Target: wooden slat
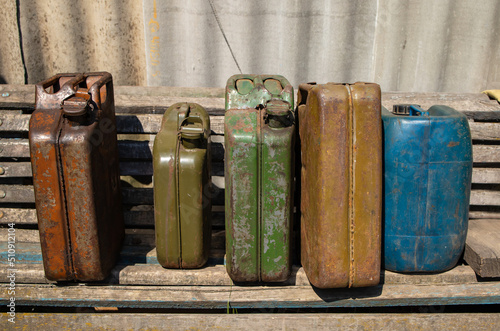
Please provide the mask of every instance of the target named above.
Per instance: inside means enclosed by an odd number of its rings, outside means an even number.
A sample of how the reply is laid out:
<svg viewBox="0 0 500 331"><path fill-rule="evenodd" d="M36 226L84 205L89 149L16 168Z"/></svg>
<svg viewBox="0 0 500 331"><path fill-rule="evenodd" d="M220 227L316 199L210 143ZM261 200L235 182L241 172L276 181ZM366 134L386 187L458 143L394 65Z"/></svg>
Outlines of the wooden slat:
<svg viewBox="0 0 500 331"><path fill-rule="evenodd" d="M469 214L469 219L500 219L500 212L496 211L470 211Z"/></svg>
<svg viewBox="0 0 500 331"><path fill-rule="evenodd" d="M500 123L495 123L473 122L469 122L472 140L495 141L500 141Z"/></svg>
<svg viewBox="0 0 500 331"><path fill-rule="evenodd" d="M500 277L500 219L477 219L475 220L470 220L469 225L464 256L464 258L479 276L484 277Z"/></svg>
<svg viewBox="0 0 500 331"><path fill-rule="evenodd" d="M487 190L472 190L471 193L470 201L470 205L491 206L498 206L500 203L500 193L499 191Z"/></svg>
<svg viewBox="0 0 500 331"><path fill-rule="evenodd" d="M0 203L35 203L33 187L28 185L0 185L0 194L5 193L5 197L0 199ZM123 202L125 204L140 204L153 205L153 188L122 188ZM470 205L491 206L498 206L500 202L500 192L492 190L472 190L470 201ZM212 198L212 205L224 205L224 191L220 189L215 189Z"/></svg>
<svg viewBox="0 0 500 331"><path fill-rule="evenodd" d="M443 305L500 304L500 282L483 282L483 283L448 285L421 285L417 286L399 285L382 285L365 288L337 289L327 290L314 289L310 286L292 286L288 287L268 286L142 286L62 286L38 284L35 290L33 286L20 284L16 285L16 306L47 306L88 307L103 306L137 308L214 308L225 309L229 305L234 308L317 308L340 307L365 307ZM5 305L8 299L8 284L0 284L0 304Z"/></svg>
<svg viewBox="0 0 500 331"><path fill-rule="evenodd" d="M142 108L146 105L165 108L178 100L173 97L185 102L196 102L208 108L212 106L204 100L216 102L215 107L224 109L224 88L191 87L115 86L114 91L117 111L122 108L127 109ZM491 100L484 94L479 93L425 92L395 92L389 91L382 93L382 103L386 108L391 109L393 104L406 103L420 104L423 108L427 108L433 105L446 105L461 111L467 110L486 111L499 110L498 102ZM34 107L35 95L35 85L0 85L1 93L9 93L9 97L0 98L0 107Z"/></svg>
<svg viewBox="0 0 500 331"><path fill-rule="evenodd" d="M153 166L151 161L133 161L129 162L125 161L120 163L120 176L153 176ZM4 177L31 177L32 175L31 162L0 162L0 178ZM472 183L479 184L483 184L500 183L500 169L494 168L474 168L472 175ZM211 168L212 170L212 175L223 175L224 167L223 163L214 163Z"/></svg>
<svg viewBox="0 0 500 331"><path fill-rule="evenodd" d="M123 245L126 246L140 246L155 247L155 234L154 229L125 229L125 239ZM40 241L39 231L31 229L16 229L15 234L17 244L18 243L39 243ZM212 243L211 247L214 249L224 249L225 245L225 230L219 230L217 231L212 231ZM0 228L0 238L7 238L8 232L8 228ZM1 262L2 264L6 259ZM0 241L1 243L6 241Z"/></svg>
<svg viewBox="0 0 500 331"><path fill-rule="evenodd" d="M118 151L120 159L137 159L152 160L152 154L154 141L154 137L152 140L141 141L133 140L118 140ZM0 157L9 158L29 158L30 156L29 143L27 139L0 139ZM215 137L219 137L214 135L212 139L212 160L217 161L223 160L224 156L223 141L221 142Z"/></svg>
<svg viewBox="0 0 500 331"><path fill-rule="evenodd" d="M33 203L35 202L33 186L29 185L0 185L0 196L2 196L2 191L6 195L0 199L0 203ZM125 187L122 188L123 204L140 204L153 205L153 188L131 188ZM215 205L222 205L224 202L224 191L219 189L213 189L212 204Z"/></svg>
<svg viewBox="0 0 500 331"><path fill-rule="evenodd" d="M143 246L154 247L155 243L154 230L152 229L126 229L125 232L126 234L124 242L125 247L128 245L133 246ZM16 229L15 234L17 244L18 243L40 243L40 238L38 230L24 229ZM0 228L0 238L7 238L7 228Z"/></svg>
<svg viewBox="0 0 500 331"><path fill-rule="evenodd" d="M159 131L162 119L162 115L148 114L139 115L117 115L117 131L119 134L124 133L128 134L133 133L146 133L155 134ZM473 140L490 140L499 141L500 123L472 122L469 123ZM0 131L6 131L27 132L29 128L29 120L32 115L20 115L0 114L0 119L3 123L0 126ZM224 134L224 116L210 116L211 130L216 134Z"/></svg>
<svg viewBox="0 0 500 331"><path fill-rule="evenodd" d="M445 105L460 111L496 111L500 110L500 105L495 101L488 98L485 94L477 93L454 93L432 92L382 92L382 105L391 111L394 104L417 104L426 109L434 105Z"/></svg>
<svg viewBox="0 0 500 331"><path fill-rule="evenodd" d="M143 313L139 314L125 313L116 314L110 313L16 313L15 327L20 329L55 330L69 329L80 330L161 330L167 328L171 330L201 330L216 329L237 331L242 330L305 330L309 329L320 330L447 330L467 329L472 330L491 330L493 325L500 325L500 314L482 313L467 313L435 314L443 309L433 308L422 308L419 314L378 313L374 314L360 313L341 314L321 313L281 314L271 314L278 308L270 308L263 313L253 314L229 314L223 315L211 314L157 314ZM1 313L2 318L5 322L10 317L5 313ZM230 308L228 313L233 312Z"/></svg>
<svg viewBox="0 0 500 331"><path fill-rule="evenodd" d="M36 225L37 223L36 209L8 208L0 208L0 224L14 223L18 225ZM128 211L124 211L124 222L126 227L154 227L154 214L153 210L141 211ZM224 213L216 210L221 206L212 206L212 225L216 227L224 227Z"/></svg>
<svg viewBox="0 0 500 331"><path fill-rule="evenodd" d="M473 168L472 177L472 183L479 184L496 184L500 183L500 169L496 168Z"/></svg>
<svg viewBox="0 0 500 331"><path fill-rule="evenodd" d="M156 134L161 127L162 115L156 114L136 114L132 115L116 115L117 133L124 133L128 134L133 133L147 133ZM2 124L0 126L0 132L27 132L29 129L29 122L32 115L26 114L12 114L0 113L0 119ZM224 116L210 116L211 130L216 134L223 134L224 128Z"/></svg>
<svg viewBox="0 0 500 331"><path fill-rule="evenodd" d="M193 102L201 105L210 111L224 109L224 88L216 88L198 87L194 88L184 87L167 87L115 86L114 89L116 112L130 112L153 111L164 112L166 108L175 103L180 102ZM0 98L0 108L34 108L35 96L35 89L34 85L0 85L2 93L8 93L10 96Z"/></svg>
<svg viewBox="0 0 500 331"><path fill-rule="evenodd" d="M473 145L473 159L474 163L500 163L500 146L494 145Z"/></svg>

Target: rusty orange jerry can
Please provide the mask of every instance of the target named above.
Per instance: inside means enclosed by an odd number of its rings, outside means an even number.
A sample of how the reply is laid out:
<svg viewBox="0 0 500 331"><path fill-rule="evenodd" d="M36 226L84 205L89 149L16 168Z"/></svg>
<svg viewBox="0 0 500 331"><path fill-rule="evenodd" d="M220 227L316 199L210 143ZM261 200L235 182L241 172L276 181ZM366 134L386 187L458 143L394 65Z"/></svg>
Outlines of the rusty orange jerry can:
<svg viewBox="0 0 500 331"><path fill-rule="evenodd" d="M211 207L210 190L211 186L210 169L211 164L210 149L211 144L210 135L210 122L209 115L203 107L194 103L177 103L168 108L163 117L161 128L155 139L153 151L154 186L155 222L156 246L158 260L161 265L168 268L201 268L208 260L211 238Z"/></svg>
<svg viewBox="0 0 500 331"><path fill-rule="evenodd" d="M45 275L49 280L62 281L95 281L102 280L108 276L118 257L124 236L124 228L121 198L112 77L109 73L100 72L85 74L59 74L36 85L36 105L30 121L29 136L35 198Z"/></svg>
<svg viewBox="0 0 500 331"><path fill-rule="evenodd" d="M310 83L299 85L298 113L299 117L302 167L301 176L301 262L311 284L320 288L360 287L379 284L381 259L382 166L381 92L379 85L367 83L341 84L330 83L318 85Z"/></svg>

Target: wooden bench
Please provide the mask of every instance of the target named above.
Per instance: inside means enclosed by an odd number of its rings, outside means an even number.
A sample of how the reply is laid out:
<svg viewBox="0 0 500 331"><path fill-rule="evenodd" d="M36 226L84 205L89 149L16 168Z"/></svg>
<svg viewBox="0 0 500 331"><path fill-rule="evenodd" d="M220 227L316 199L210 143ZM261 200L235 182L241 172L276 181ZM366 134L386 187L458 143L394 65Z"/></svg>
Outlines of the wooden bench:
<svg viewBox="0 0 500 331"><path fill-rule="evenodd" d="M395 103L416 103L425 108L435 104L444 104L464 112L469 119L473 140L474 165L470 212L470 224L464 260L452 270L438 274L410 275L381 271L382 281L379 286L368 288L321 290L311 287L301 267L294 266L292 277L284 283L239 286L232 283L224 268L225 235L224 228L224 153L223 140L224 89L217 88L115 87L115 95L126 236L119 263L106 281L98 283L54 283L44 279L29 159L28 124L34 105L34 86L0 85L0 281L1 305L9 303L9 272L7 242L9 224L15 223L15 299L17 312L24 307L53 307L54 314L17 313L17 326L36 323L43 317L48 328L68 324L67 315L56 313L67 307L111 307L121 309L191 309L235 312L254 311L265 312L312 309L375 309L379 307L441 307L430 313L452 306L465 305L500 304L500 278L500 274L500 104L481 94L427 93L383 93L383 105L390 110ZM208 266L198 270L167 270L157 264L154 240L153 193L152 184L152 145L167 106L180 101L196 102L205 107L211 115L214 196L213 201L213 242ZM302 320L292 316L290 325L282 315L264 325L307 327L306 320L320 326L327 322L341 326L350 324L355 317L325 314L321 320L317 315L304 314ZM114 326L143 325L143 320L130 314L116 320L108 310L104 315L94 310L90 315L74 313L72 323L93 321L95 326ZM216 320L202 313L203 318L192 320L179 317L177 327L216 325ZM384 314L386 320L399 325L430 325L415 316L403 321L396 315ZM437 326L462 325L468 321L465 315L443 317ZM232 316L233 326L262 325L262 317L240 318ZM152 327L173 319L147 314ZM500 323L498 316L487 315L484 321ZM378 323L378 319L370 315L360 320Z"/></svg>

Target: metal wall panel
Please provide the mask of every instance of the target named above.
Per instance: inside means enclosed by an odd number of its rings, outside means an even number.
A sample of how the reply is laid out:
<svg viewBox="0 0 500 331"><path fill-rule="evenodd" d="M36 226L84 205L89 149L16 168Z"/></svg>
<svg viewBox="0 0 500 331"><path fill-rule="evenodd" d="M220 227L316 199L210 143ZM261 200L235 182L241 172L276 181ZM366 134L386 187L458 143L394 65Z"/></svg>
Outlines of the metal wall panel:
<svg viewBox="0 0 500 331"><path fill-rule="evenodd" d="M20 2L19 8L23 46L30 84L62 71L87 71L106 70L113 73L116 85L218 86L223 87L227 78L238 71L210 5L212 1L222 27L243 72L282 74L295 86L306 81L374 81L380 84L383 90L476 92L486 88L500 88L500 2L496 0L437 0L317 0L311 1L289 0L201 0L167 1L151 0L135 1L99 0L93 1L35 0ZM0 15L1 27L6 26L5 35L0 37L0 74L11 83L24 81L19 46L14 39L16 35L13 13L17 1L2 0L6 5Z"/></svg>

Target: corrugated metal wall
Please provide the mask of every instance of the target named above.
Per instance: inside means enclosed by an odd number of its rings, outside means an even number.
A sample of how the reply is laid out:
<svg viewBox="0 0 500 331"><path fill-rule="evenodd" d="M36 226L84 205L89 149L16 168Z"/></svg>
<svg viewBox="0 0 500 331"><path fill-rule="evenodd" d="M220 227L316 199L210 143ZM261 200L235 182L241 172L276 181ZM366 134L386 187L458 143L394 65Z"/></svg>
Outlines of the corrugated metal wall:
<svg viewBox="0 0 500 331"><path fill-rule="evenodd" d="M243 73L279 73L288 78L294 86L307 81L327 82L375 81L381 85L383 90L477 92L487 88L500 88L500 0L421 1L411 0L320 0L312 1L286 0L212 0L221 25ZM4 9L0 15L0 74L10 83L24 83L24 77L16 15L19 11L24 56L29 83L37 82L57 72L101 70L111 71L118 85L217 86L222 87L229 76L239 71L217 23L209 0L162 1L158 0L127 1L109 0L85 1L49 0L21 1L18 9L15 0L2 0Z"/></svg>

